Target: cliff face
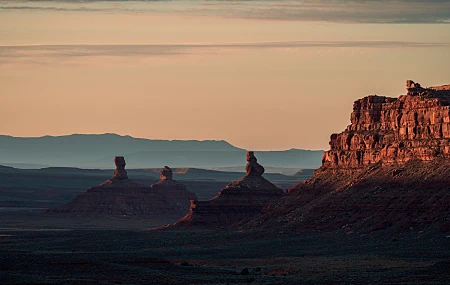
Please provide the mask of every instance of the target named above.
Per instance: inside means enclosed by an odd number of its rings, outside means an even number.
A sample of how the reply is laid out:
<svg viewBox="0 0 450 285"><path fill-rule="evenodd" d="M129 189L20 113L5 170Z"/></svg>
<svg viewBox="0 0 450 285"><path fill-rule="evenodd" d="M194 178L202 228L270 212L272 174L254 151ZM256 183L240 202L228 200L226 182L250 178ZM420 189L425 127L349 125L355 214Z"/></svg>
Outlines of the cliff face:
<svg viewBox="0 0 450 285"><path fill-rule="evenodd" d="M338 230L350 232L357 231L369 232L381 230L393 231L399 233L430 230L447 233L450 231L450 85L426 89L413 82L408 82L408 94L395 98L376 96L369 96L356 101L351 116L351 124L341 133L331 135L330 150L324 153L322 167L315 171L314 177L289 189L286 196L278 201L267 206L264 210L265 214L239 225L242 229L251 228L259 228L293 230L333 231Z"/></svg>
<svg viewBox="0 0 450 285"><path fill-rule="evenodd" d="M386 163L404 163L413 159L418 159L424 161L429 161L439 156L450 157L450 86L444 86L424 89L417 84L413 87L408 87L408 93L398 98L392 98L381 96L369 96L358 100L354 103L351 115L351 124L341 133L331 135L330 150L324 153L322 161L322 166L318 171L335 170L356 170L379 162Z"/></svg>

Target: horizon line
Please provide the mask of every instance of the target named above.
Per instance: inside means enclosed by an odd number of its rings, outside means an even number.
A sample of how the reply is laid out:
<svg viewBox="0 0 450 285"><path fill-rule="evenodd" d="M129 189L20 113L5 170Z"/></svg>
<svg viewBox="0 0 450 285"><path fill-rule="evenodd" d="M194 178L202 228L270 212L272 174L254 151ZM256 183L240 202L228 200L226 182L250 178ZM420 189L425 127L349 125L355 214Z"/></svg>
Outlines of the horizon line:
<svg viewBox="0 0 450 285"><path fill-rule="evenodd" d="M123 135L115 133L106 133L76 133L61 135L52 135L30 136L17 136L2 134L0 134L0 137L6 137L22 139L36 139L48 137L53 138L74 136L75 135L90 136L113 135L121 137L129 137L135 139L140 139L154 141L180 142L224 142L235 148L239 150L245 151L266 152L278 152L294 150L313 151L327 151L323 149L316 149L292 148L280 150L271 150L267 149L263 150L254 150L238 147L224 139L217 139L219 140L211 139L202 139L204 140L196 139L166 139L156 138L136 137L129 135Z"/></svg>

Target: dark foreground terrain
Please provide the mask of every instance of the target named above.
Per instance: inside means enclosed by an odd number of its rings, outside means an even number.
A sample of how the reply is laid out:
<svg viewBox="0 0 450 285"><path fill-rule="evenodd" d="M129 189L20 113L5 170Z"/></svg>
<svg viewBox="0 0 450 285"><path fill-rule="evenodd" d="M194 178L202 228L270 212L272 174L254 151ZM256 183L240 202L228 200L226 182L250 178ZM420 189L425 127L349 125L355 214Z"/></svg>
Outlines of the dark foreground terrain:
<svg viewBox="0 0 450 285"><path fill-rule="evenodd" d="M261 231L245 231L237 232L215 231L125 230L105 230L65 228L52 229L24 228L2 228L0 232L0 279L3 284L249 284L386 284L448 284L450 279L450 238L443 235L425 235L419 232L393 238L380 236L340 233L314 234Z"/></svg>
<svg viewBox="0 0 450 285"><path fill-rule="evenodd" d="M234 230L174 230L170 228L161 230L150 230L150 228L176 222L174 217L153 219L146 217L56 215L42 212L44 204L57 205L69 199L89 183L94 185L102 176L84 174L79 177L68 174L66 169L61 176L32 173L28 176L2 175L2 182L11 184L6 188L1 189L3 201L22 201L4 205L0 212L0 284L334 284L450 284L450 237L448 233L417 229L401 232L388 228L375 231L350 231L345 227L319 233L314 226L303 232L302 227L282 227L280 223L265 223L266 227L256 227L257 219L249 223L243 223ZM200 196L215 195L211 185L226 183L221 176L206 181L192 175L192 180L185 178L184 182ZM287 216L286 207L273 210L274 214L281 213L278 217ZM22 188L26 183L35 184L34 189ZM290 205L301 204L294 195ZM296 179L281 183L295 183ZM317 209L325 214L324 208Z"/></svg>

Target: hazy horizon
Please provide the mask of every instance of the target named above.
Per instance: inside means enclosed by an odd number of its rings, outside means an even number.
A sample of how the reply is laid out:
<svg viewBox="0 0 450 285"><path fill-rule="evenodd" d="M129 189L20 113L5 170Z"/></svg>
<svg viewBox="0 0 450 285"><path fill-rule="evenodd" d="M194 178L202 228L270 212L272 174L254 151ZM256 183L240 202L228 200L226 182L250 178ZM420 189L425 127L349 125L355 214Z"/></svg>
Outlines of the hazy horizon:
<svg viewBox="0 0 450 285"><path fill-rule="evenodd" d="M149 139L190 140L224 140L240 148L258 150L306 149L319 150L327 149L330 135L341 131L348 125L353 102L364 96L374 94L396 97L405 93L405 80L411 79L430 86L450 83L450 5L449 1L299 1L103 1L7 1L0 2L0 134L29 137L78 133L114 133Z"/></svg>
<svg viewBox="0 0 450 285"><path fill-rule="evenodd" d="M0 136L5 136L9 137L23 139L21 138L32 139L50 137L55 138L75 136L103 136L107 135L133 138L133 139L157 141L182 142L224 142L238 149L249 151L253 149L248 149L242 148L231 143L225 140L217 139L216 140L204 139L193 140L187 139L156 139L140 137L136 137L125 134L107 133L70 133L72 134L52 135L28 136L16 136L10 135L0 134ZM320 149L316 150L310 149L305 149L292 148L288 149L282 149L278 150L262 149L256 151L279 151L296 150L319 151L325 151L325 149Z"/></svg>

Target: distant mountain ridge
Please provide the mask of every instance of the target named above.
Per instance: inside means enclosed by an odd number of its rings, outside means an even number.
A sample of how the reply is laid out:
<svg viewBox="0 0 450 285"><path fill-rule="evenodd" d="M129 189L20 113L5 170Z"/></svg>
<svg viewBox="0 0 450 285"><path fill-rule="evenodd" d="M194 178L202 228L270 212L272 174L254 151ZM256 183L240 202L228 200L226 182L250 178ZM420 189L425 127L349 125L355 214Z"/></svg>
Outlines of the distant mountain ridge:
<svg viewBox="0 0 450 285"><path fill-rule="evenodd" d="M26 164L52 166L61 166L91 168L111 168L112 156L125 156L129 168L158 167L169 165L173 167L197 167L201 168L222 167L245 165L245 149L238 148L223 140L154 140L114 134L75 134L64 136L48 136L28 138L0 135L0 164L14 165ZM316 151L292 149L284 151L265 151L257 152L262 165L278 167L313 168L320 166L323 151Z"/></svg>

